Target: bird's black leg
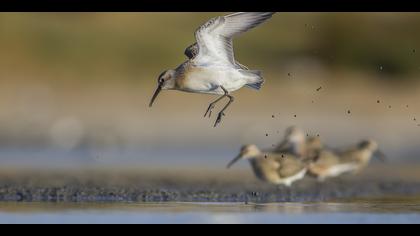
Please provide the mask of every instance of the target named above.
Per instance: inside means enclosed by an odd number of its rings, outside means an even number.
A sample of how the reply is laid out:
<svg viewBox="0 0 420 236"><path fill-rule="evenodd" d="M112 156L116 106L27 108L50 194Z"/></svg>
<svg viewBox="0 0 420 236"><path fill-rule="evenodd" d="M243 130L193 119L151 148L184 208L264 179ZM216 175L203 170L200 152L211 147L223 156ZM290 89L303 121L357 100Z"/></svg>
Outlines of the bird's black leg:
<svg viewBox="0 0 420 236"><path fill-rule="evenodd" d="M220 87L224 90L225 94L225 97L226 95L229 99L229 101L226 105L219 113L215 123L214 126L215 128L221 121L223 116L225 115L224 112L231 104L232 102L233 104L234 98L234 97L230 95L229 94L227 90L222 87Z"/></svg>
<svg viewBox="0 0 420 236"><path fill-rule="evenodd" d="M219 87L224 91L224 95L219 98L213 102L211 103L210 104L204 116L205 118L208 115L210 119L212 112L212 111L214 108L216 103L217 103L224 98L228 96L228 91L221 86Z"/></svg>

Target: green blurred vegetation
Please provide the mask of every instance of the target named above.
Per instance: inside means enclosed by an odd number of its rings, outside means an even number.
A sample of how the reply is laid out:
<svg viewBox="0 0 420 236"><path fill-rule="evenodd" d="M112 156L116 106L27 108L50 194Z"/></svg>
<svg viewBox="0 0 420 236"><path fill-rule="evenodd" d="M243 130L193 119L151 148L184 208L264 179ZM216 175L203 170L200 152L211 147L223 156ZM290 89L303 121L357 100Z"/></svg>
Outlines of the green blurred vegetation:
<svg viewBox="0 0 420 236"><path fill-rule="evenodd" d="M0 66L2 78L17 76L25 76L50 80L78 80L87 81L96 79L105 80L109 79L150 80L148 76L157 74L165 69L177 66L185 59L183 52L186 47L194 41L194 32L197 27L211 17L225 13L0 13ZM420 14L414 13L278 13L271 21L235 40L236 57L241 62L255 68L261 67L273 72L278 72L283 64L291 60L314 59L334 70L350 70L386 73L389 78L409 78L420 73L420 31Z"/></svg>

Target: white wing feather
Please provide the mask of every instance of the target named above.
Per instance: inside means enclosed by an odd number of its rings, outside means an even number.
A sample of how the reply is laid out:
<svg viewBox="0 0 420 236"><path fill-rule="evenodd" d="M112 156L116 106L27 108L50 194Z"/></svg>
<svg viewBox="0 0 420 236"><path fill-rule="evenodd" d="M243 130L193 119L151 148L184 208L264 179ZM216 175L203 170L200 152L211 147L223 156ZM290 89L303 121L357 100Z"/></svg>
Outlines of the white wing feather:
<svg viewBox="0 0 420 236"><path fill-rule="evenodd" d="M193 59L200 64L206 64L206 63L218 61L222 63L229 63L235 66L235 62L233 49L232 38L257 26L270 18L275 12L240 12L229 15L216 17L209 20L196 31L195 35L199 50L198 55Z"/></svg>

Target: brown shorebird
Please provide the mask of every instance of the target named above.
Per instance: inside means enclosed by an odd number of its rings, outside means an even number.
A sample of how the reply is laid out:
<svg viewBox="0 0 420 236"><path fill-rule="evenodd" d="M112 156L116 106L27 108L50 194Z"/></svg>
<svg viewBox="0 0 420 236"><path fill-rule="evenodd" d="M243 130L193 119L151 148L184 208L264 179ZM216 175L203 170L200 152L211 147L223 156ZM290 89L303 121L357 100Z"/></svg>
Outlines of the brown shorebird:
<svg viewBox="0 0 420 236"><path fill-rule="evenodd" d="M323 143L319 137L305 137L305 133L300 129L294 126L287 128L285 135L284 140L274 148L273 152L278 153L290 153L296 156L305 160L310 160L315 158L320 150L323 148Z"/></svg>
<svg viewBox="0 0 420 236"><path fill-rule="evenodd" d="M242 147L239 155L228 164L227 168L229 168L238 161L242 159L248 160L251 166L256 177L260 180L279 185L284 185L289 187L296 181L302 179L305 175L307 171L307 165L302 160L295 156L289 153L282 153L284 154L276 153L264 152L260 151L256 145L247 145Z"/></svg>
<svg viewBox="0 0 420 236"><path fill-rule="evenodd" d="M327 178L336 177L342 174L350 172L357 173L366 167L370 161L372 157L376 157L382 161L385 161L385 155L378 149L378 145L375 141L371 140L367 140L362 142L355 147L342 152L338 152L336 153L330 150L324 149L321 150L318 155L313 162L309 166L309 173L317 177L319 181L323 181Z"/></svg>
<svg viewBox="0 0 420 236"><path fill-rule="evenodd" d="M236 61L234 57L233 44L233 38L257 26L270 18L275 12L240 12L229 15L216 17L211 19L199 28L195 33L196 43L188 47L184 53L190 58L175 69L165 71L158 77L158 86L150 102L149 106L151 107L161 90L176 90L193 93L213 94L222 96L210 104L204 116L210 116L216 104L224 98L229 98L228 102L218 114L216 121L214 125L216 127L221 121L225 111L231 104L234 100L231 92L235 91L245 86L257 90L259 90L264 82L260 72L256 70L250 70Z"/></svg>
<svg viewBox="0 0 420 236"><path fill-rule="evenodd" d="M279 153L283 153L287 152L300 157L304 156L305 148L305 144L306 138L304 132L300 129L294 126L287 128L285 134L283 141L276 146L273 151L274 152Z"/></svg>

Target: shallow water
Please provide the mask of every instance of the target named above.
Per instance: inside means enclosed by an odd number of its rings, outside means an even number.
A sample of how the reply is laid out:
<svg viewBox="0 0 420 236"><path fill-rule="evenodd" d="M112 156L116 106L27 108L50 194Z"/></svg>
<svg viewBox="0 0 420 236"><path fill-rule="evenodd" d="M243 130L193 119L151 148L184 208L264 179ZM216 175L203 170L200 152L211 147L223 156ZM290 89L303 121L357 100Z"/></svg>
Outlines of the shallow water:
<svg viewBox="0 0 420 236"><path fill-rule="evenodd" d="M126 203L122 204L105 204L31 203L0 203L0 224L11 223L96 223L100 224L115 223L221 223L227 224L246 223L363 223L379 223L383 224L396 223L420 223L420 205L418 199L403 200L398 199L394 200L376 200L333 203L301 203L261 204L187 203L143 204Z"/></svg>

